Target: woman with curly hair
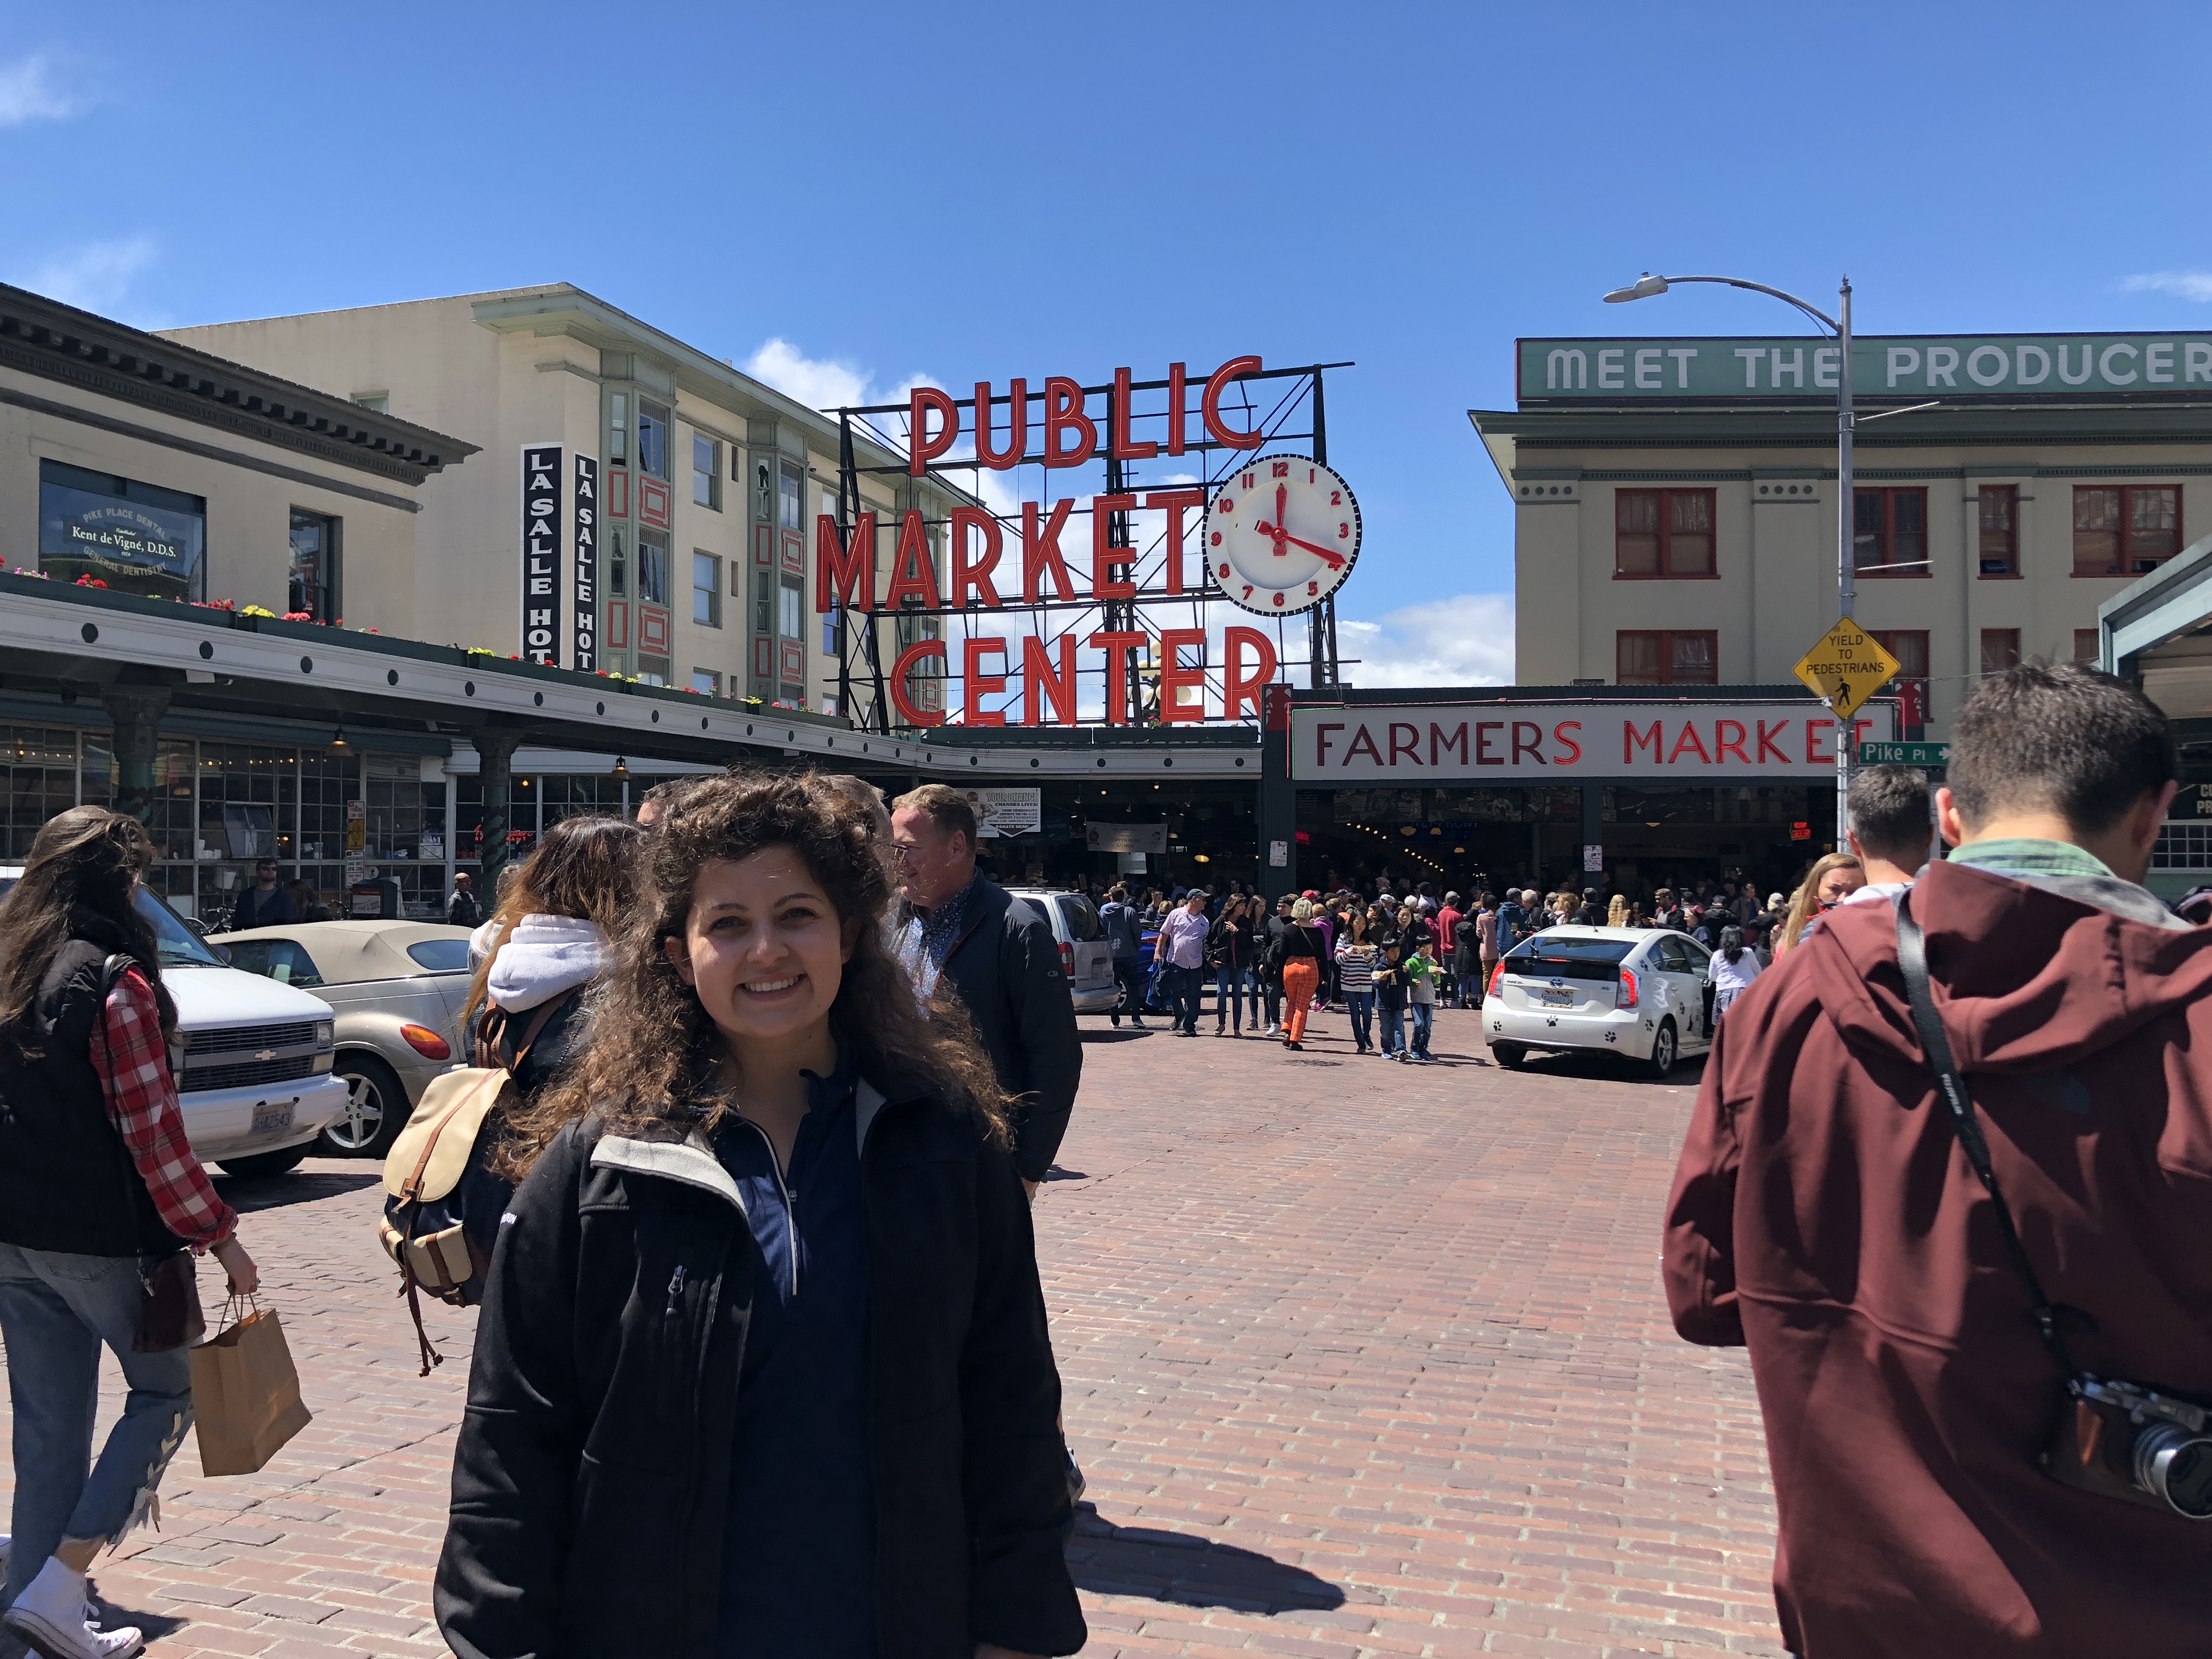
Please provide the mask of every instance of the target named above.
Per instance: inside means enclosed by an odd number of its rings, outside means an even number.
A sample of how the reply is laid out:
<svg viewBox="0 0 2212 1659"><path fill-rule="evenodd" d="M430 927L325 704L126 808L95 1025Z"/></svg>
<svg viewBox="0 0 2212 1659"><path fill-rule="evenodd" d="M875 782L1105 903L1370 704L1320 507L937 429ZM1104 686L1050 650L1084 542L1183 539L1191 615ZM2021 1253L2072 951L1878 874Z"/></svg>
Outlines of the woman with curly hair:
<svg viewBox="0 0 2212 1659"><path fill-rule="evenodd" d="M685 794L643 844L640 901L618 928L585 1051L510 1127L531 1166L504 1218L480 1323L434 1597L441 1632L461 1659L598 1654L806 1654L810 1659L1005 1659L1074 1653L1087 1636L1061 1549L1071 1507L1057 1418L1060 1399L1024 1194L1007 1148L1004 1097L956 1003L922 1007L882 937L890 894L871 813L823 777L765 775L713 779Z"/></svg>

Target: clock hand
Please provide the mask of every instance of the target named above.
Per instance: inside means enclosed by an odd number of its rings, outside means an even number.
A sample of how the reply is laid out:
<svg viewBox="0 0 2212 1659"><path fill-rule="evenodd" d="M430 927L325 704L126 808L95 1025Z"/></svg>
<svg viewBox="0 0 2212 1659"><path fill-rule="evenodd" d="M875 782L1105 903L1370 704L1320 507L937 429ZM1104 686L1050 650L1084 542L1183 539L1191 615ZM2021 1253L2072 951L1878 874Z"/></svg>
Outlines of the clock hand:
<svg viewBox="0 0 2212 1659"><path fill-rule="evenodd" d="M1343 568L1346 562L1344 557L1333 550L1304 540L1294 536L1286 536L1284 539L1322 557L1334 568Z"/></svg>
<svg viewBox="0 0 2212 1659"><path fill-rule="evenodd" d="M1287 486L1279 483L1276 492L1276 506L1273 537L1276 556L1284 556L1284 544L1288 536L1287 526Z"/></svg>

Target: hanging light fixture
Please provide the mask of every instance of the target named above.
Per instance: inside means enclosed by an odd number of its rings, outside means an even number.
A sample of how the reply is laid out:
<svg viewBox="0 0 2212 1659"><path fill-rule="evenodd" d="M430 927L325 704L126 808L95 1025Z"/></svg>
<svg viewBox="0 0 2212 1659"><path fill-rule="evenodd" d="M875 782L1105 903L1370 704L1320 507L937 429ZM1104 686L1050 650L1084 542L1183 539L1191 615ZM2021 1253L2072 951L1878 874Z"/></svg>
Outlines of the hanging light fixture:
<svg viewBox="0 0 2212 1659"><path fill-rule="evenodd" d="M336 750L343 750L349 747L342 725L336 730L328 747Z"/></svg>
<svg viewBox="0 0 2212 1659"><path fill-rule="evenodd" d="M627 781L630 775L624 757L618 756L609 775L615 780Z"/></svg>

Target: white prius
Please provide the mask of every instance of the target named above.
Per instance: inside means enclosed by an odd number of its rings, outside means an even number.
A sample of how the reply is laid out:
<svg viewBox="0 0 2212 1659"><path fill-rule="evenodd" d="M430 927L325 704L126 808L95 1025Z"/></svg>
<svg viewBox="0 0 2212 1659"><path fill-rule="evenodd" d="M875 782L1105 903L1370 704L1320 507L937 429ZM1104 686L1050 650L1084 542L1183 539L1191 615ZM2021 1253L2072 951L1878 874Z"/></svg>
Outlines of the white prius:
<svg viewBox="0 0 2212 1659"><path fill-rule="evenodd" d="M1485 1038L1499 1065L1518 1068L1531 1050L1609 1052L1621 1054L1663 1079L1682 1056L1706 1052L1712 1040L1705 987L1710 952L1689 936L1672 930L1564 926L1547 929L1518 944L1497 964L1486 988L1481 1012Z"/></svg>

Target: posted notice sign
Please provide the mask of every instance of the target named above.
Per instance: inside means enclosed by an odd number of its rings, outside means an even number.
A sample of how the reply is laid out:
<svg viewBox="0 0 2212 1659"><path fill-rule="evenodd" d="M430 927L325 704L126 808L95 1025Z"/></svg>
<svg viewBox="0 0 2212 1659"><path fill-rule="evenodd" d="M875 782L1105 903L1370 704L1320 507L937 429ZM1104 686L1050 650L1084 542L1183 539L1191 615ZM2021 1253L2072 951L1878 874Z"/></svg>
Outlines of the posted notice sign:
<svg viewBox="0 0 2212 1659"><path fill-rule="evenodd" d="M1291 775L1303 785L1386 781L1408 787L1431 782L1531 782L1620 779L1688 783L1832 780L1839 720L1826 708L1808 700L1793 702L1607 701L1295 708L1291 713ZM1893 704L1870 705L1847 725L1846 743L1895 738Z"/></svg>

